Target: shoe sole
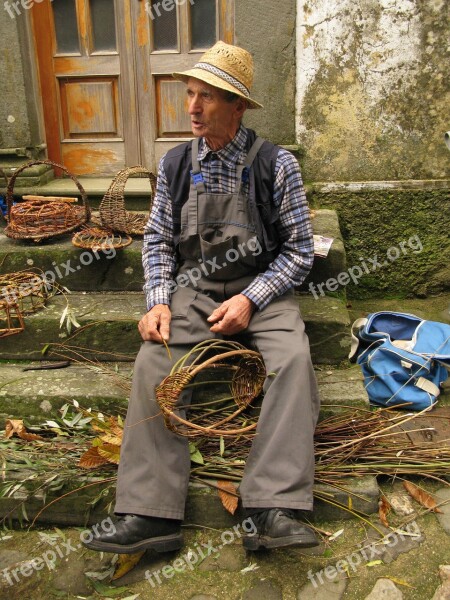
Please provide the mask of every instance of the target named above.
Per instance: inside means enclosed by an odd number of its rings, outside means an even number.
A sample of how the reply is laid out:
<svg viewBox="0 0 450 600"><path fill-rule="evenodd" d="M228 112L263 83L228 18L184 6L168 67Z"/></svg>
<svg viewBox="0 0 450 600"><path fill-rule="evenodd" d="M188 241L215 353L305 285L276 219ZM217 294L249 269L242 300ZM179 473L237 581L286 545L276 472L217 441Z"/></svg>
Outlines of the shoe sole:
<svg viewBox="0 0 450 600"><path fill-rule="evenodd" d="M248 550L255 551L261 548L272 549L286 547L295 547L308 548L318 546L320 542L314 538L308 538L302 535L290 536L275 538L264 536L249 536L243 538L243 547Z"/></svg>
<svg viewBox="0 0 450 600"><path fill-rule="evenodd" d="M173 534L168 536L164 536L142 540L133 544L123 545L112 543L104 542L94 539L88 542L83 542L84 546L92 550L112 553L125 554L132 554L147 550L152 549L159 553L163 553L178 550L183 547L183 538L182 534Z"/></svg>

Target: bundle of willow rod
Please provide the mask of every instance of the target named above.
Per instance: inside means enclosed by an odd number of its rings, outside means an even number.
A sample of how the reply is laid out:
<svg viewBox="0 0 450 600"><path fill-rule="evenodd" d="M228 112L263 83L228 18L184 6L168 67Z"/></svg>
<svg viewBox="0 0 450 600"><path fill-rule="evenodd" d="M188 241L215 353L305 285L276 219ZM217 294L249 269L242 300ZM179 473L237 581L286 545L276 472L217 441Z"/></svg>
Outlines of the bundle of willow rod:
<svg viewBox="0 0 450 600"><path fill-rule="evenodd" d="M170 430L187 437L214 436L239 436L248 433L256 428L256 422L247 425L248 419L241 414L255 398L260 394L266 375L261 355L257 352L248 349L236 342L220 340L208 340L197 345L174 365L170 373L156 389L156 397L164 417L165 423ZM195 405L195 419L188 420L179 414L187 411L181 400L182 393L191 386L203 384L195 382L196 377L207 369L225 369L232 372L230 387L231 397L236 405L228 411L229 405L222 400L211 403ZM212 409L211 404L223 404Z"/></svg>
<svg viewBox="0 0 450 600"><path fill-rule="evenodd" d="M409 435L413 432L429 432L434 429L427 421L434 417L434 413L425 414L429 410L411 414L400 413L387 409L350 409L321 421L317 427L315 435L315 462L316 466L315 479L317 483L337 484L345 477L361 477L369 475L403 476L415 475L438 479L450 473L450 439L414 442ZM197 445L203 457L204 465L193 467L193 475L204 478L214 478L238 481L242 478L246 459L252 441L250 437L244 435L222 446L222 455L218 453L219 447L217 440L200 439ZM402 429L407 423L410 428L420 417L420 423L411 429Z"/></svg>

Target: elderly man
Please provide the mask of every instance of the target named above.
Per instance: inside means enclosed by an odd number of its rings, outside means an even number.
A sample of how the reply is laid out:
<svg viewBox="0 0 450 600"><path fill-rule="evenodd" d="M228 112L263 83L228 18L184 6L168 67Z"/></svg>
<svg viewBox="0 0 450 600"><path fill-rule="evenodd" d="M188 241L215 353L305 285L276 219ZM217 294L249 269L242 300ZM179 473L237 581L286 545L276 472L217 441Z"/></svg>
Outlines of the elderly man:
<svg viewBox="0 0 450 600"><path fill-rule="evenodd" d="M262 107L249 96L253 80L253 62L250 54L241 48L217 42L193 69L173 76L187 83L188 108L195 140L170 150L160 161L156 196L145 233L143 256L148 313L140 321L139 330L144 341L136 361L119 468L115 513L119 516L114 535L98 535L86 546L98 550L128 554L149 548L162 552L180 548L183 542L181 531L190 471L190 457L187 439L173 433L166 428L153 392L172 367L162 340L169 341L174 361L188 352L192 345L213 337L237 337L256 347L262 355L268 373L277 374L266 380L260 417L239 490L247 517L251 517L257 530L243 539L245 549L315 546L318 542L313 530L296 519L297 511L312 511L314 468L313 436L319 410L319 398L307 340L293 289L304 281L313 263L313 241L308 207L297 162L289 152L259 138L241 123L245 111Z"/></svg>

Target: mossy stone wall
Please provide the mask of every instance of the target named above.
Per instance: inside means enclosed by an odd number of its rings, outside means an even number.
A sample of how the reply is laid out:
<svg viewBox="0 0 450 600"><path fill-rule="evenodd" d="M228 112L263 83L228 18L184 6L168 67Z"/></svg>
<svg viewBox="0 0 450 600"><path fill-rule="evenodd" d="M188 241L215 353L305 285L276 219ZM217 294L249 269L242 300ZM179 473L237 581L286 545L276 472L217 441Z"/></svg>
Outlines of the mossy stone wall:
<svg viewBox="0 0 450 600"><path fill-rule="evenodd" d="M398 190L323 191L319 188L310 192L310 201L316 207L337 209L347 254L347 268L360 266L363 274L356 285L353 281L347 288L347 297L352 298L424 297L450 291L450 194L448 189Z"/></svg>

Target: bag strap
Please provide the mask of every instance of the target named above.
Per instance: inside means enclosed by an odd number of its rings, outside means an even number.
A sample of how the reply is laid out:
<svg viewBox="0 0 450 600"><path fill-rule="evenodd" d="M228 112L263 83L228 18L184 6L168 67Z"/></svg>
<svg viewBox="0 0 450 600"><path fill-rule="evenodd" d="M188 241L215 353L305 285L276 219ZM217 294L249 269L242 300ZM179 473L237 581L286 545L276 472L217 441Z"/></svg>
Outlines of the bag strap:
<svg viewBox="0 0 450 600"><path fill-rule="evenodd" d="M415 386L437 398L440 394L441 392L440 388L431 381L424 378L425 377L421 377L415 382Z"/></svg>
<svg viewBox="0 0 450 600"><path fill-rule="evenodd" d="M360 318L355 321L352 326L351 331L351 349L349 355L349 360L355 359L356 354L360 343L360 340L357 334L363 327L367 324L368 320L367 318Z"/></svg>

